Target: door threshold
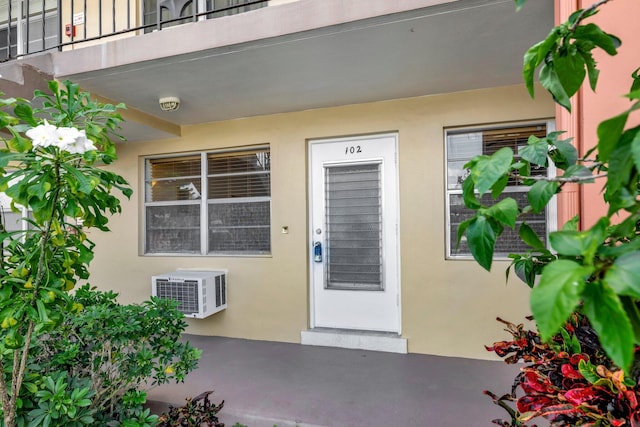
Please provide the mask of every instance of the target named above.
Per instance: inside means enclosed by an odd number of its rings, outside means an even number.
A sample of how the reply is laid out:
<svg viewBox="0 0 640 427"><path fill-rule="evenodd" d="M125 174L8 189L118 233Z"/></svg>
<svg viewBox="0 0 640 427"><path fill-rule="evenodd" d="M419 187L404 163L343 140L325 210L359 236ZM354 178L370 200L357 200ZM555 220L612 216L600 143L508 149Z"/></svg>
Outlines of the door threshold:
<svg viewBox="0 0 640 427"><path fill-rule="evenodd" d="M322 346L344 348L407 354L407 339L395 333L325 328L315 328L304 331L301 331L301 345Z"/></svg>

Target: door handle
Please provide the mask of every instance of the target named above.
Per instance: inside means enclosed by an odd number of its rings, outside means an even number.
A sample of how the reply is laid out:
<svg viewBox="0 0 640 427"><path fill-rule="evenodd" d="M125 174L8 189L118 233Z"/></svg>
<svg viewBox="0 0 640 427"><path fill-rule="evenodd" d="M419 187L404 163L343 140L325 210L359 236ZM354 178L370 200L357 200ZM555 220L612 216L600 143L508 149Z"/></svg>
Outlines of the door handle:
<svg viewBox="0 0 640 427"><path fill-rule="evenodd" d="M318 241L317 241L315 242L314 243L313 249L314 257L314 262L319 263L321 263L323 259L322 258L322 243Z"/></svg>

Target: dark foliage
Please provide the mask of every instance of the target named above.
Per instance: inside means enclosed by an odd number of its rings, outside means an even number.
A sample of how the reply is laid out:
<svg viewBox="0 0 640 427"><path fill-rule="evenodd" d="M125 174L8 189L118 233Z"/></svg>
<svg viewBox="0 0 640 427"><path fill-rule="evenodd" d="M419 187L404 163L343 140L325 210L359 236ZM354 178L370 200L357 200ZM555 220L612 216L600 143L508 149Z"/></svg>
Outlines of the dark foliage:
<svg viewBox="0 0 640 427"><path fill-rule="evenodd" d="M527 422L539 417L549 420L554 427L584 426L640 427L640 388L638 384L640 377L640 347L636 347L635 362L629 374L617 368L605 354L588 320L582 315L574 314L562 330L548 343L542 343L537 332L526 330L522 324L516 325L497 318L507 326L505 330L512 335L513 340L497 342L486 350L494 352L508 363L525 362L515 380L511 392L500 396L488 391L484 392L509 413L511 420L495 419L493 423L503 427L537 427Z"/></svg>
<svg viewBox="0 0 640 427"><path fill-rule="evenodd" d="M219 422L217 415L224 405L224 400L218 406L209 401L209 395L214 391L206 391L192 399L188 397L184 406L178 407L170 407L169 412L162 415L159 419L158 427L224 427L224 423Z"/></svg>

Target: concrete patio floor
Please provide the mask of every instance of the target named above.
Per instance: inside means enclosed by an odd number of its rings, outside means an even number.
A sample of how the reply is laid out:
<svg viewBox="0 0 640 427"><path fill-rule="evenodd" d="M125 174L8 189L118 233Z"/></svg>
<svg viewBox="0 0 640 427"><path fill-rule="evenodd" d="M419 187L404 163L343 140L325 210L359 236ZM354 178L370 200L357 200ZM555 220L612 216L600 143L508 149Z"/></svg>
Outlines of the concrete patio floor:
<svg viewBox="0 0 640 427"><path fill-rule="evenodd" d="M325 426L348 427L409 427L413 426L444 427L473 427L492 426L491 419L505 417L507 413L494 405L482 392L485 388L500 394L508 392L519 367L498 362L413 354L398 354L236 339L187 335L186 339L203 351L198 369L189 375L184 384L156 387L149 392L148 398L154 411L161 410L169 403L179 407L187 396L195 396L206 390L216 390L210 397L215 402L226 401L220 416L227 427L239 422L250 427Z"/></svg>

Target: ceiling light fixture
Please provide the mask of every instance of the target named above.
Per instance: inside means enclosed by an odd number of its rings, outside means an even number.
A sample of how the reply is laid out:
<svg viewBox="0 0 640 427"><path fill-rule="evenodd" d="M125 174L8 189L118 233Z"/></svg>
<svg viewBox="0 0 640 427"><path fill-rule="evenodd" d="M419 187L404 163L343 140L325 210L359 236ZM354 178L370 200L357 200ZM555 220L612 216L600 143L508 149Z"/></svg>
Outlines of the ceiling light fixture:
<svg viewBox="0 0 640 427"><path fill-rule="evenodd" d="M179 109L180 103L180 99L177 97L161 97L163 98L159 98L159 104L162 111L175 111Z"/></svg>

